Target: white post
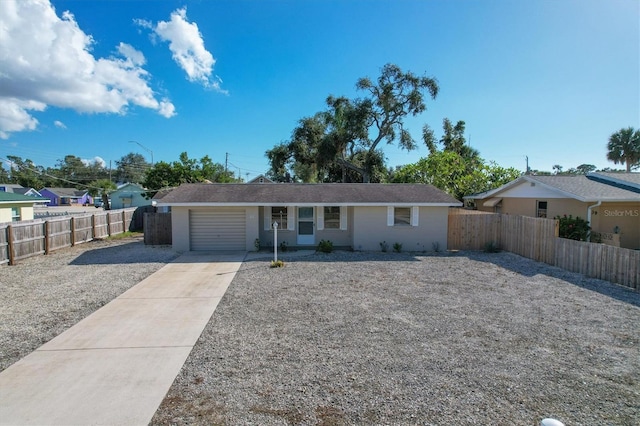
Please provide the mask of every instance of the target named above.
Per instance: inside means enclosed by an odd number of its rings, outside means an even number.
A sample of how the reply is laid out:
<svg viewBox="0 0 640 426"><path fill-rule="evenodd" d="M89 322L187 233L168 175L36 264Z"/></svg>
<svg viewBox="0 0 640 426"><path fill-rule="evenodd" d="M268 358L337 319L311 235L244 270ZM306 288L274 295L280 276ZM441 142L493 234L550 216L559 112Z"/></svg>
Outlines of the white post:
<svg viewBox="0 0 640 426"><path fill-rule="evenodd" d="M274 263L277 263L277 237L278 223L276 222L273 223L274 233Z"/></svg>

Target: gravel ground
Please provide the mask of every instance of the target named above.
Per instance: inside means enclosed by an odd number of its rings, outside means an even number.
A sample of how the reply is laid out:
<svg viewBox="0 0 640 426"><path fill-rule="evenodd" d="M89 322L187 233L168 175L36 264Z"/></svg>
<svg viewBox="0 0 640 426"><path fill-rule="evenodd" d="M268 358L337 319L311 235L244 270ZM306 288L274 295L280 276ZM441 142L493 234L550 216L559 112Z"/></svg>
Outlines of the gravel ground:
<svg viewBox="0 0 640 426"><path fill-rule="evenodd" d="M544 417L554 417L569 425L640 425L640 294L622 287L585 277L506 253L465 253L418 256L408 254L339 252L289 260L284 268L270 269L267 259L245 262L235 278L155 416L151 424L347 425L352 424L464 424L535 425Z"/></svg>
<svg viewBox="0 0 640 426"><path fill-rule="evenodd" d="M262 425L433 424L537 424L543 417L555 417L570 425L640 425L640 294L613 284L584 277L510 254L465 253L432 255L339 252L290 259L282 269L269 269L269 259L245 261L151 423L154 424L258 424ZM147 247L138 239L96 241L21 261L17 266L0 266L0 371L104 305L177 256L170 248Z"/></svg>
<svg viewBox="0 0 640 426"><path fill-rule="evenodd" d="M37 256L23 260L14 266L0 265L0 371L5 369L43 344L75 324L175 258L177 254L167 247L146 247L140 238L125 238L112 240L99 240L56 251L46 256Z"/></svg>

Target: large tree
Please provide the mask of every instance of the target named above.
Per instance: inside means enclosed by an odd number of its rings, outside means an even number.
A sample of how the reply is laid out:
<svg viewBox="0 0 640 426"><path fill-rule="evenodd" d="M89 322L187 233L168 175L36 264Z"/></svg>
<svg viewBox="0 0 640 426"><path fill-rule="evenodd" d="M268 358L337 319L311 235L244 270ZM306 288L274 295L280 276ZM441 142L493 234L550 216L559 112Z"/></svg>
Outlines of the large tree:
<svg viewBox="0 0 640 426"><path fill-rule="evenodd" d="M627 128L624 128L612 134L609 139L607 146L608 151L607 155L607 159L614 162L614 164L626 164L626 171L629 172L633 169L640 167L640 129L634 130L632 126Z"/></svg>
<svg viewBox="0 0 640 426"><path fill-rule="evenodd" d="M131 152L117 160L116 161L116 179L120 182L141 183L144 179L145 173L151 166L151 164L147 163L143 155Z"/></svg>
<svg viewBox="0 0 640 426"><path fill-rule="evenodd" d="M370 126L369 131L369 137L364 143L368 155L373 155L383 140L390 144L396 141L401 148L408 150L413 150L418 146L404 125L404 121L407 116L416 116L426 110L425 97L425 91L434 100L440 88L434 78L423 76L417 76L410 72L404 72L397 66L389 63L383 67L382 71L375 84L368 78L361 78L355 86L359 89L369 92L369 97L364 100L368 107L367 122ZM367 158L363 172L363 182L369 182L370 171Z"/></svg>
<svg viewBox="0 0 640 426"><path fill-rule="evenodd" d="M27 188L41 189L46 186L49 181L46 180L44 175L45 171L43 167L35 165L30 159L23 160L21 157L17 156L8 155L7 158L9 161L9 167L10 183L17 184Z"/></svg>
<svg viewBox="0 0 640 426"><path fill-rule="evenodd" d="M381 74L375 82L368 78L360 78L355 87L367 94L364 98L352 100L342 97L329 96L326 101L327 109L312 116L302 119L294 130L290 141L282 143L265 153L271 162L270 176L280 178L290 171L294 171L294 178L304 181L356 181L369 182L378 180L385 172L384 157L380 144L385 141L389 144L397 143L400 148L411 150L418 146L404 126L405 117L418 115L426 110L425 95L435 99L439 88L435 79L403 71L395 65L387 64L381 69Z"/></svg>
<svg viewBox="0 0 640 426"><path fill-rule="evenodd" d="M466 127L465 121L459 120L454 126L448 118L443 118L443 134L439 141L443 151L452 152L456 153L472 162L479 159L479 152L475 149L469 146L464 135ZM426 123L423 128L423 140L428 149L431 154L438 152L438 142L436 142L435 134Z"/></svg>
<svg viewBox="0 0 640 426"><path fill-rule="evenodd" d="M498 187L519 177L521 173L513 168L504 168L493 162L486 163L481 159L470 160L453 151L437 151L415 163L399 167L394 171L392 181L400 183L421 183L434 185L460 200L466 195L482 192Z"/></svg>
<svg viewBox="0 0 640 426"><path fill-rule="evenodd" d="M214 163L209 156L205 156L199 160L189 158L187 152L182 152L179 157L179 161L175 161L170 164L162 161L155 164L152 168L147 170L144 181L142 182L143 186L149 190L148 195L153 196L159 189L174 187L184 183L210 182L225 183L237 181L233 177L232 172L225 171L223 166L218 163Z"/></svg>

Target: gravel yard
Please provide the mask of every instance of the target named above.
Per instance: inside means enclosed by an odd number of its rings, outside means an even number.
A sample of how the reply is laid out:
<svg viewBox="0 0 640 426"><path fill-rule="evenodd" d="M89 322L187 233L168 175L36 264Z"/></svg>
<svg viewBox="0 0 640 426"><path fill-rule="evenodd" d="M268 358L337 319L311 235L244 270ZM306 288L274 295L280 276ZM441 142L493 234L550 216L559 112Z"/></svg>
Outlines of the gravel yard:
<svg viewBox="0 0 640 426"><path fill-rule="evenodd" d="M554 417L569 425L640 425L640 293L508 254L466 253L418 256L408 254L339 252L289 260L283 269L269 269L269 259L244 262L151 424L345 425L350 424L474 424L535 425L544 417Z"/></svg>
<svg viewBox="0 0 640 426"><path fill-rule="evenodd" d="M282 269L269 269L269 258L245 261L154 418L151 424L258 424L262 425L433 424L537 424L543 417L555 417L570 425L640 425L640 293L602 281L590 279L507 253L466 253L426 255L339 252L291 258ZM138 239L97 241L21 261L17 266L0 266L0 371L101 307L177 256L170 248L148 248Z"/></svg>
<svg viewBox="0 0 640 426"><path fill-rule="evenodd" d="M140 237L111 240L99 240L56 251L46 256L42 255L23 260L14 266L0 265L0 371L6 368L81 320L163 266L177 255L169 248L146 247Z"/></svg>

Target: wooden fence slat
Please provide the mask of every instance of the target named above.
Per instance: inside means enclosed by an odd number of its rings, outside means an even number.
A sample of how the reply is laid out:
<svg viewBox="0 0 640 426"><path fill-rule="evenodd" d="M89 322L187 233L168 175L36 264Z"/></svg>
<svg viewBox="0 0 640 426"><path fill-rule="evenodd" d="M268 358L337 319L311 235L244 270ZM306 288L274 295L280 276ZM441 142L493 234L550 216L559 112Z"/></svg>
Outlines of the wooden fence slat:
<svg viewBox="0 0 640 426"><path fill-rule="evenodd" d="M491 213L475 214L463 209L451 209L448 222L448 250L483 250L488 242L497 243L504 250L529 258L588 276L613 282L636 290L640 289L640 252L603 244L569 240L558 237L558 220Z"/></svg>
<svg viewBox="0 0 640 426"><path fill-rule="evenodd" d="M0 224L0 265L6 263L13 265L18 260L41 254L47 254L58 249L109 236L109 227L107 222L110 214L120 217L114 225L114 231L119 234L131 228L131 223L135 209L125 209L121 211L99 212L89 215L80 215L54 216L46 220L40 219L35 220Z"/></svg>

